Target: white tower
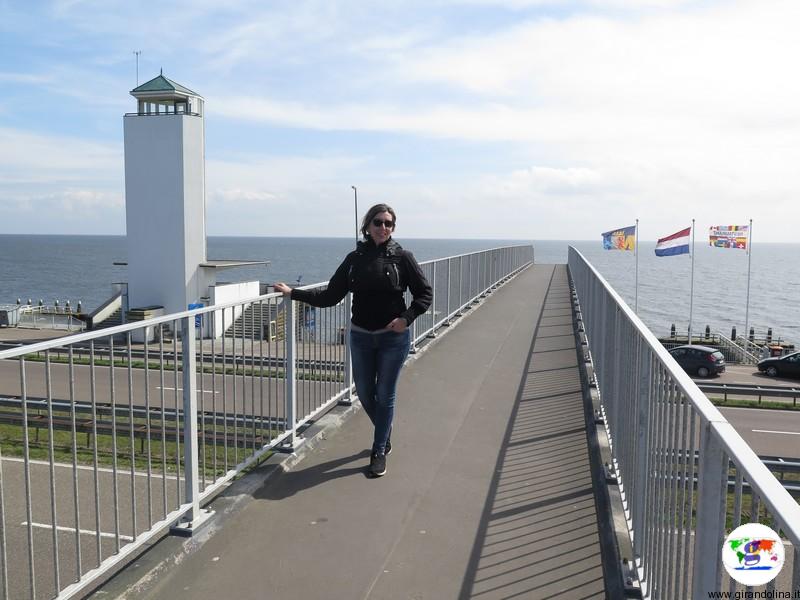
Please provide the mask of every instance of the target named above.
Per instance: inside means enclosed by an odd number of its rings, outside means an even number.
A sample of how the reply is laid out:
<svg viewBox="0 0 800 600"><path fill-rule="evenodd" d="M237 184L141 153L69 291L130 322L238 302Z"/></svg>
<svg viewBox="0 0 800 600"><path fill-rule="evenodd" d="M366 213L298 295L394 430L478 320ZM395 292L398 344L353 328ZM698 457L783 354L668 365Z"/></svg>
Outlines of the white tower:
<svg viewBox="0 0 800 600"><path fill-rule="evenodd" d="M129 92L137 99L137 112L125 114L124 121L126 215L128 250L128 305L132 308L160 305L169 313L183 311L207 293L208 285L201 266L206 260L205 188L203 98L196 93L164 77L163 73Z"/></svg>

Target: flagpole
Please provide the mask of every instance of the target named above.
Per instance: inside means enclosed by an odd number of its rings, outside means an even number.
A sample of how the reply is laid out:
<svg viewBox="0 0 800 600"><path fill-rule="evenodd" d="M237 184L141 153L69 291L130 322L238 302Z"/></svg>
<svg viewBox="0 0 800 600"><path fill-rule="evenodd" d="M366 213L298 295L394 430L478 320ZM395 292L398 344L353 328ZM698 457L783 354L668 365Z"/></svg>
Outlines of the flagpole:
<svg viewBox="0 0 800 600"><path fill-rule="evenodd" d="M748 232L749 230L749 235L747 251L748 255L748 271L747 284L746 307L745 330L745 342L744 346L747 350L749 339L749 310L750 288L751 263L752 255L752 220L750 218Z"/></svg>
<svg viewBox="0 0 800 600"><path fill-rule="evenodd" d="M695 250L695 219L692 219L692 241L691 264L691 273L690 296L690 311L689 318L688 339L688 343L692 344L693 316L693 296L694 274Z"/></svg>
<svg viewBox="0 0 800 600"><path fill-rule="evenodd" d="M639 220L637 217L636 221L635 234L635 259L636 263L635 272L635 312L638 316L638 265L639 267L638 259L639 241L638 236L639 232L638 228Z"/></svg>

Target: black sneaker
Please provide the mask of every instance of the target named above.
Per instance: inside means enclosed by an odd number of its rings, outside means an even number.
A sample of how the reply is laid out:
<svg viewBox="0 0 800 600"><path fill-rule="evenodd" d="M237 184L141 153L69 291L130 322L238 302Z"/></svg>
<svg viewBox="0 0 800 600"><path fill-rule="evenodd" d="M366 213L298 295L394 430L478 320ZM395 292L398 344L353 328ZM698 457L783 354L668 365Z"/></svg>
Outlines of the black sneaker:
<svg viewBox="0 0 800 600"><path fill-rule="evenodd" d="M388 439L385 445L385 455L387 456L392 452L392 448L391 441L392 440Z"/></svg>
<svg viewBox="0 0 800 600"><path fill-rule="evenodd" d="M385 453L381 453L373 452L371 456L370 465L369 469L372 476L377 477L383 476L386 472L386 457Z"/></svg>

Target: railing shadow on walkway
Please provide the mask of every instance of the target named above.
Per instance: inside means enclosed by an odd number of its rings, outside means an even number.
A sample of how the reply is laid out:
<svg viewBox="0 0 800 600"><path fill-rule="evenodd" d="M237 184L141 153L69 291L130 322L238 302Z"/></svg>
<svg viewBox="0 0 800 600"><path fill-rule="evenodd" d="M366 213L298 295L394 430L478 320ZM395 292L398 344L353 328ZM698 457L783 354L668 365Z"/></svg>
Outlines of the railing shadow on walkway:
<svg viewBox="0 0 800 600"><path fill-rule="evenodd" d="M593 598L622 597L621 579L615 553L606 551L614 542L610 536L609 515L598 514L607 500L597 502L596 497L605 493L597 480L599 459L591 460L586 427L592 411L579 367L568 284L565 277L553 279L537 325L487 500L460 593L461 599L512 598Z"/></svg>

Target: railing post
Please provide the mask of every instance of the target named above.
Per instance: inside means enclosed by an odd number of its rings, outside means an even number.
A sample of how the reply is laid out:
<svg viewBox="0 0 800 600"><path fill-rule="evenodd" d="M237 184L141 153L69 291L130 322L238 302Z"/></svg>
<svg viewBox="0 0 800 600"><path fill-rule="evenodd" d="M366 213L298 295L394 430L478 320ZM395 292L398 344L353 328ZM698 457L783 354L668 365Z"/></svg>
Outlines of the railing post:
<svg viewBox="0 0 800 600"><path fill-rule="evenodd" d="M475 286L473 285L474 265L476 254L469 254L468 257L468 292L467 297L471 300L469 301L474 301L475 293Z"/></svg>
<svg viewBox="0 0 800 600"><path fill-rule="evenodd" d="M485 251L481 253L480 278L481 284L481 297L485 298L489 292L489 287L488 283L489 275L488 273L489 269L488 252Z"/></svg>
<svg viewBox="0 0 800 600"><path fill-rule="evenodd" d="M339 401L340 405L350 406L353 402L353 386L352 367L351 352L350 354L351 308L352 298L349 292L345 297L345 314L346 322L344 334L344 350L345 354L343 358L344 362L344 381L347 391L346 395L343 399Z"/></svg>
<svg viewBox="0 0 800 600"><path fill-rule="evenodd" d="M173 532L182 535L192 535L212 515L214 511L201 509L199 505L200 492L199 483L198 421L196 387L196 336L194 315L181 319L182 382L183 388L183 416L184 420L183 433L184 455L184 502L192 505L181 521L172 528Z"/></svg>
<svg viewBox="0 0 800 600"><path fill-rule="evenodd" d="M646 527L646 495L649 467L649 455L648 451L649 443L650 419L652 400L652 374L650 354L649 348L644 343L640 343L637 355L636 374L638 385L638 398L636 403L638 410L638 426L635 451L635 472L633 482L627 482L626 489L626 497L631 506L632 531L636 532L633 539L634 564L638 564L638 559L644 555L644 538Z"/></svg>
<svg viewBox="0 0 800 600"><path fill-rule="evenodd" d="M459 307L456 316L461 316L462 312L462 308L464 304L463 295L463 255L459 255L459 266L458 289L458 305Z"/></svg>
<svg viewBox="0 0 800 600"><path fill-rule="evenodd" d="M451 293L452 280L451 273L451 264L452 258L447 258L447 269L446 288L447 292L446 297L446 318L443 324L448 326L450 325L450 321L451 309L450 311Z"/></svg>
<svg viewBox="0 0 800 600"><path fill-rule="evenodd" d="M285 339L286 343L286 376L285 411L287 423L287 430L289 434L282 449L292 453L302 441L296 433L297 421L297 364L295 331L296 323L296 315L295 302L286 297Z"/></svg>
<svg viewBox="0 0 800 600"><path fill-rule="evenodd" d="M437 261L432 262L432 282L431 280L432 294L431 310L432 314L432 324L431 331L428 337L435 338L437 337L436 330L436 270Z"/></svg>
<svg viewBox="0 0 800 600"><path fill-rule="evenodd" d="M720 438L714 434L712 422L705 422L701 425L700 438L700 446L698 471L696 529L694 539L694 554L692 584L692 599L697 600L707 600L710 592L719 590L721 583L721 562L719 558L725 530L727 483L728 474L727 461Z"/></svg>

